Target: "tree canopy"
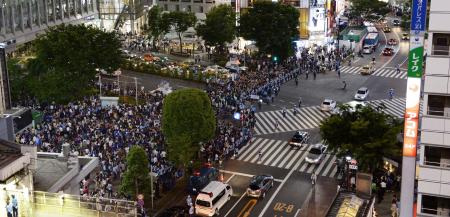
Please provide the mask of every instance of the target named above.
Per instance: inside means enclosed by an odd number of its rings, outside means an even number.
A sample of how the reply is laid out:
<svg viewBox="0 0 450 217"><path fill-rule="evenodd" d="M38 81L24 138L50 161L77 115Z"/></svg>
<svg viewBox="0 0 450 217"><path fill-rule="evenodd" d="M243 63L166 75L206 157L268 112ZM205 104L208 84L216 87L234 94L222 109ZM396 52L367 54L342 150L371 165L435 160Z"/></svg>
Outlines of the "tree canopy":
<svg viewBox="0 0 450 217"><path fill-rule="evenodd" d="M350 11L350 16L353 17L360 18L364 18L365 20L376 21L381 17L385 17L388 12L389 14L390 10L388 7L388 3L378 0L350 0L351 4Z"/></svg>
<svg viewBox="0 0 450 217"><path fill-rule="evenodd" d="M228 41L228 43L232 42L236 35L236 14L233 9L230 5L221 4L221 5L213 7L206 15L206 20L200 24L196 26L197 35L201 36L205 40L205 44L209 46L218 46L219 50L223 50L223 48Z"/></svg>
<svg viewBox="0 0 450 217"><path fill-rule="evenodd" d="M329 146L329 150L340 155L345 155L349 153L358 161L360 170L372 172L382 164L384 157L400 156L401 152L401 145L397 139L399 134L403 128L401 120L385 113L381 107L375 109L369 106L358 108L354 111L350 111L347 106L341 106L342 113L339 115L333 115L323 121L320 127L320 131L322 138L326 141Z"/></svg>
<svg viewBox="0 0 450 217"><path fill-rule="evenodd" d="M156 47L156 43L161 39L159 38L169 32L170 28L170 24L168 18L168 16L164 16L162 13L162 8L157 5L151 8L148 13L148 20L147 24L146 31L150 38L152 38L153 46L155 49Z"/></svg>
<svg viewBox="0 0 450 217"><path fill-rule="evenodd" d="M33 93L38 99L46 101L54 101L64 103L84 96L95 78L97 68L111 72L117 69L120 65L122 60L121 43L116 34L112 32L105 32L92 26L78 25L59 25L46 30L45 34L39 35L37 39L33 42L33 50L36 57L28 65L29 74L35 82L31 86Z"/></svg>
<svg viewBox="0 0 450 217"><path fill-rule="evenodd" d="M210 99L206 93L202 90L189 88L190 89L183 89L172 92L164 99L162 125L162 131L167 141L168 151L168 159L179 165L185 165L194 158L200 147L200 142L206 142L213 138L215 134L216 124L216 120L214 112L212 108Z"/></svg>
<svg viewBox="0 0 450 217"><path fill-rule="evenodd" d="M249 8L248 12L241 14L239 31L241 36L248 40L252 40L256 42L256 45L261 53L280 57L282 59L288 57L293 51L291 43L298 34L299 18L299 14L298 10L291 6L267 1L256 1L253 8Z"/></svg>
<svg viewBox="0 0 450 217"><path fill-rule="evenodd" d="M148 166L148 159L147 155L145 151L142 147L138 146L132 146L127 156L126 170L122 177L120 185L120 190L121 192L135 197L139 194L146 194L150 193L150 176Z"/></svg>
<svg viewBox="0 0 450 217"><path fill-rule="evenodd" d="M182 53L182 37L183 33L187 31L190 27L194 27L197 21L197 19L194 13L181 11L171 11L171 12L163 14L163 19L167 19L169 23L170 26L174 29L177 34L179 38L180 46L180 53Z"/></svg>

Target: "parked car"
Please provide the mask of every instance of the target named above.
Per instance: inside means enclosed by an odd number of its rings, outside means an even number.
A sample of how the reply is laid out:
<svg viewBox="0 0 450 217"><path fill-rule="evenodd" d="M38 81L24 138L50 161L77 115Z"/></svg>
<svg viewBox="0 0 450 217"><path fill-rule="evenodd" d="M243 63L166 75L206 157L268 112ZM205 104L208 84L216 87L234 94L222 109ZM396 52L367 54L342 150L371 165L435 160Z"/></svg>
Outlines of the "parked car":
<svg viewBox="0 0 450 217"><path fill-rule="evenodd" d="M323 111L329 111L333 110L336 106L336 101L329 99L325 99L322 103L320 107L320 110Z"/></svg>
<svg viewBox="0 0 450 217"><path fill-rule="evenodd" d="M296 147L300 148L309 141L310 137L310 134L308 132L304 131L297 131L292 137L289 142L289 145L292 147Z"/></svg>
<svg viewBox="0 0 450 217"><path fill-rule="evenodd" d="M273 187L273 183L274 179L273 176L269 175L256 175L258 176L253 176L246 191L247 196L252 197L263 198L266 196L266 192L271 188Z"/></svg>
<svg viewBox="0 0 450 217"><path fill-rule="evenodd" d="M374 71L375 73L375 68L373 64L368 64L364 66L360 69L361 76L362 75L369 75L373 73Z"/></svg>
<svg viewBox="0 0 450 217"><path fill-rule="evenodd" d="M212 181L214 181L218 180L219 173L218 169L217 169L213 167L212 168L210 164L206 164L198 171L194 171L193 175L191 176L190 176L187 188L188 193L195 195L199 193L199 191Z"/></svg>
<svg viewBox="0 0 450 217"><path fill-rule="evenodd" d="M392 38L388 40L387 44L393 46L393 45L397 45L398 43L399 42L395 39Z"/></svg>
<svg viewBox="0 0 450 217"><path fill-rule="evenodd" d="M317 143L319 144L314 145L309 151L305 159L305 161L312 164L319 164L324 157L326 149L327 151L327 146L323 144Z"/></svg>
<svg viewBox="0 0 450 217"><path fill-rule="evenodd" d="M369 91L367 87L362 87L358 89L354 97L355 100L359 100L363 101L367 99L369 94Z"/></svg>
<svg viewBox="0 0 450 217"><path fill-rule="evenodd" d="M392 56L394 53L394 49L392 48L387 47L385 48L384 49L382 53L384 56Z"/></svg>

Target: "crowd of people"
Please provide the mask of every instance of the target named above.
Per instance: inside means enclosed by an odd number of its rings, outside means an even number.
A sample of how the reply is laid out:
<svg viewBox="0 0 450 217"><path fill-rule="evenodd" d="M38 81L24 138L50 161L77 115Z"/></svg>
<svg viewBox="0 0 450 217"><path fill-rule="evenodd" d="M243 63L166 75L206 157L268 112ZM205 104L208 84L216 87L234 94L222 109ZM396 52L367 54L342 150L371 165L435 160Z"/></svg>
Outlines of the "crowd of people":
<svg viewBox="0 0 450 217"><path fill-rule="evenodd" d="M28 144L37 146L39 151L50 152L61 152L63 144L68 143L71 149L71 154L76 155L98 157L100 161L99 169L93 177L88 177L80 183L80 194L86 196L123 199L128 195L118 195L117 184L126 168L126 156L131 145L139 145L146 150L149 160L149 169L158 176L158 183L155 194L159 194L159 185L166 191L174 185L175 180L182 175L167 159L164 137L161 131L162 106L164 96L163 92L138 89L138 96L145 104L120 104L116 106L102 107L100 100L97 96L86 97L82 100L64 105L59 105L54 103L44 104L33 104L34 108L43 112L43 121L32 128L26 129L16 135L16 141L22 144ZM239 149L250 141L252 137L252 130L256 123L255 113L256 109L252 106L251 95L265 96L269 93L277 93L283 83L297 76L299 70L294 70L295 60L290 59L283 64L274 64L269 60L263 61L249 60L251 69L241 73L237 79L216 80L208 83L206 90L210 97L217 116L217 122L216 137L201 146L202 157L205 162L221 161L239 153ZM125 95L136 96L136 87L122 87L120 93ZM117 87L110 83L102 83L102 90L107 91L114 91ZM239 118L235 119L231 118L233 113L239 113Z"/></svg>

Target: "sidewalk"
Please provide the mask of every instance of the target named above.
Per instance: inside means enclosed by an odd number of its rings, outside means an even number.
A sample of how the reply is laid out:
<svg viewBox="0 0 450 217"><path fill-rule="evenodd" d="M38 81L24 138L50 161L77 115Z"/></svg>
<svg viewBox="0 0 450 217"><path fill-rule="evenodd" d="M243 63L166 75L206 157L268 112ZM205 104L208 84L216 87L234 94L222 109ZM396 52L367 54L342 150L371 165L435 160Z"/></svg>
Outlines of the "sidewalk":
<svg viewBox="0 0 450 217"><path fill-rule="evenodd" d="M303 205L301 209L300 214L296 217L322 217L326 216L328 210L331 206L337 194L337 183L332 179L318 179L315 188L311 191Z"/></svg>
<svg viewBox="0 0 450 217"><path fill-rule="evenodd" d="M168 208L175 206L181 206L185 205L184 200L187 194L186 193L185 189L186 185L186 180L184 179L180 179L176 184L174 188L167 192L163 193L159 199L154 201L154 208L152 211L151 206L151 202L150 200L146 200L145 207L146 207L148 211L147 213L151 216L157 216L162 212Z"/></svg>
<svg viewBox="0 0 450 217"><path fill-rule="evenodd" d="M375 209L377 213L377 217L390 217L392 216L391 205L392 199L394 194L396 194L398 198L400 194L399 192L393 193L395 192L386 192L384 196L384 200L380 203L378 203L378 199L376 200L375 205Z"/></svg>

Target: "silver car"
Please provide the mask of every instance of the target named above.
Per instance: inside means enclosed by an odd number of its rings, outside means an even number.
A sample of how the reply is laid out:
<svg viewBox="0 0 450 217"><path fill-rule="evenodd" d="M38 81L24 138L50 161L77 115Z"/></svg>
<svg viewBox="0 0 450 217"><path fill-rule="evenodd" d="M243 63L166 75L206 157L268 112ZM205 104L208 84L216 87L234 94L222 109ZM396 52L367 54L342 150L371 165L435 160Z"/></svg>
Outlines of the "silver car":
<svg viewBox="0 0 450 217"><path fill-rule="evenodd" d="M327 146L319 143L319 144L314 145L309 151L309 152L305 158L306 162L313 164L319 164L324 157L326 149L327 151Z"/></svg>

